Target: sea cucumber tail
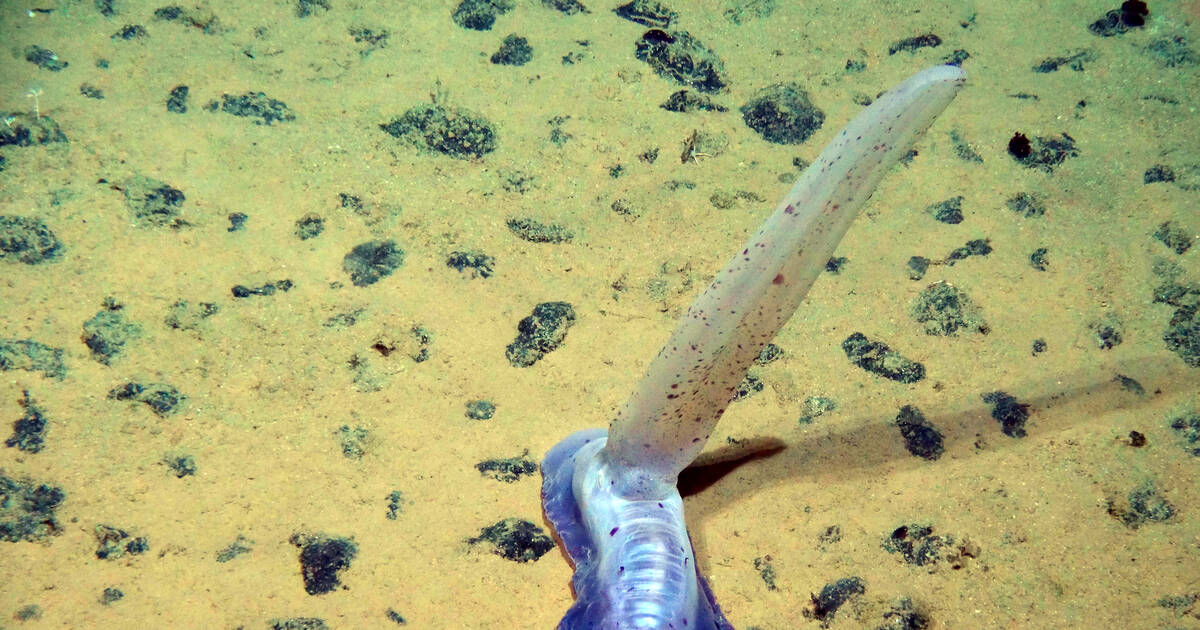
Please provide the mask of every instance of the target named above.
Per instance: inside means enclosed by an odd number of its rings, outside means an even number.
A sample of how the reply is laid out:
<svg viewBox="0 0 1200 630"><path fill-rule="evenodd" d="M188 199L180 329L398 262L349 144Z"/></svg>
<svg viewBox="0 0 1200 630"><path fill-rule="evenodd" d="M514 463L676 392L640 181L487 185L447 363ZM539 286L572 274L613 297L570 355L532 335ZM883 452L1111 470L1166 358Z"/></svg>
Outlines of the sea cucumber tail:
<svg viewBox="0 0 1200 630"><path fill-rule="evenodd" d="M614 460L652 478L672 480L699 454L751 363L788 321L883 176L902 157L939 114L949 105L965 81L965 73L956 66L938 66L921 71L879 97L844 128L801 176L773 214L690 307L632 395L610 425L607 447Z"/></svg>

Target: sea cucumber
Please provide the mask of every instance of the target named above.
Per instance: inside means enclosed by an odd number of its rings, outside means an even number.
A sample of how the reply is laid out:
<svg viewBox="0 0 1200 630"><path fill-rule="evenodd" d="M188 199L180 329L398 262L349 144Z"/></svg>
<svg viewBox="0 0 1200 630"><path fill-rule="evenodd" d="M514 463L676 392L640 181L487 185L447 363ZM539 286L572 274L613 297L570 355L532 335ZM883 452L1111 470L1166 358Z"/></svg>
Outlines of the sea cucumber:
<svg viewBox="0 0 1200 630"><path fill-rule="evenodd" d="M965 73L956 66L937 66L917 73L880 97L847 125L801 176L773 214L692 305L608 429L578 431L550 450L542 463L544 512L575 566L576 601L559 625L559 630L649 628L731 629L696 565L676 485L678 474L698 456L751 362L792 315L879 181L948 105L965 82Z"/></svg>

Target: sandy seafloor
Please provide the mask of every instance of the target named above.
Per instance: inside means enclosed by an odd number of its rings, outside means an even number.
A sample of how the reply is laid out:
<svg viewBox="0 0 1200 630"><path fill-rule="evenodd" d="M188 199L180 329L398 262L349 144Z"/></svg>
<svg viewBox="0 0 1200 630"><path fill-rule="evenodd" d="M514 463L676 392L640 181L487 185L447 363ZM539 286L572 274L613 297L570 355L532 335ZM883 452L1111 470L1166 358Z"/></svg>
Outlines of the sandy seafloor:
<svg viewBox="0 0 1200 630"><path fill-rule="evenodd" d="M209 31L153 18L161 4L117 0L110 18L89 2L0 3L0 111L31 113L30 89L70 142L1 149L0 214L40 218L63 244L59 258L36 266L0 258L0 340L33 340L65 351L63 379L17 368L0 373L0 438L22 415L25 390L48 421L41 452L0 448L5 476L63 489L50 536L0 544L0 628L268 628L282 620L319 619L330 627L497 628L551 628L572 601L569 564L558 549L521 564L464 541L507 517L543 528L537 473L505 484L475 470L482 460L540 455L573 430L607 424L690 301L789 189L796 157L811 160L866 99L962 49L970 82L918 146L918 157L889 174L837 251L849 260L838 274L825 273L777 341L785 358L754 370L766 387L727 412L705 457L728 458L763 440L786 448L743 463L685 501L699 565L736 628L819 628L804 612L826 583L857 576L866 588L826 622L833 628L876 628L904 597L932 628L1200 628L1200 459L1170 422L1200 413L1200 374L1162 341L1175 307L1152 300L1169 265L1179 286L1200 283L1200 246L1178 255L1153 236L1166 221L1190 239L1200 231L1198 61L1185 55L1172 67L1152 52L1153 41L1196 42L1200 2L1152 2L1146 26L1103 39L1086 28L1118 2L779 2L771 16L729 19L730 0L675 2L676 22L722 58L730 86L711 98L731 111L678 114L658 107L678 86L633 56L644 27L614 15L615 2L584 1L592 12L571 16L522 0L487 32L457 27L451 2L332 1L299 19L294 2L212 2L186 10L216 17ZM497 149L473 161L421 153L378 128L434 95L495 124ZM769 144L744 123L737 109L767 85L796 81L826 115L824 126L802 145ZM920 291L942 280L966 292L979 307L989 331L930 337L908 312ZM511 367L504 350L537 303L569 301L578 317L561 346L530 368ZM358 550L333 593L306 594L295 534L347 538ZM925 365L926 379L904 385L869 374L847 360L840 343L856 330ZM184 192L178 229L136 224L120 190L142 175ZM82 343L83 328L109 297L142 332L105 366ZM373 286L353 286L342 258L360 242L393 238L406 253L403 265ZM1049 173L1020 164L1005 152L1013 133L1076 140L1078 152ZM939 562L916 567L882 547L894 529L915 523L951 539ZM265 125L203 107L222 96L260 91L287 104L296 120ZM893 423L901 406L914 404L944 436L944 453L934 461L911 456ZM167 416L107 394L127 382L172 384L187 400ZM981 395L1001 390L1030 408L1025 437L1005 436ZM938 260L971 239L988 239L994 251L909 279L905 263L914 254ZM149 542L144 553L97 559L96 525L110 525ZM527 243L505 226L515 216L562 225L575 233L570 243ZM512 32L529 39L534 59L522 67L494 65L488 59ZM170 329L163 320L177 301L218 306L195 330ZM445 264L460 249L494 256L495 275L476 279ZM679 156L693 131L727 135L724 151L684 163ZM1151 487L1158 520L1126 524L1130 494ZM962 223L938 223L925 207L962 195ZM70 66L53 73L24 60L30 44L51 50ZM1023 191L1045 202L1044 217L1018 216L1004 202ZM230 289L288 279L291 291L235 300ZM1079 69L1032 72L1043 59L1091 51ZM888 55L895 41L935 32L942 46ZM810 396L833 398L837 408L807 424L798 421ZM319 238L298 240L295 221L312 212L326 221ZM343 455L340 427L365 430L360 458ZM426 362L410 359L414 325L433 334ZM365 27L389 36L368 54L349 32ZM196 474L177 478L163 458L192 455ZM189 86L188 112L167 112L169 90ZM494 402L490 421L465 417L467 400ZM1172 167L1176 182L1143 183L1153 165ZM1121 331L1121 344L1101 349L1096 324ZM949 133L966 140L983 162L960 159ZM250 551L220 563L216 555L241 538ZM126 24L145 25L146 38L111 39ZM713 194L763 198L716 208ZM1028 262L1036 247L1048 249L1045 272ZM324 325L344 313L360 313L353 327ZM395 519L386 518L392 491L405 497ZM228 214L248 214L244 229L230 232ZM362 211L342 207L340 193L360 198ZM621 198L636 215L612 211ZM102 604L106 587L124 596ZM841 540L820 539L834 525ZM654 164L637 157L659 148Z"/></svg>

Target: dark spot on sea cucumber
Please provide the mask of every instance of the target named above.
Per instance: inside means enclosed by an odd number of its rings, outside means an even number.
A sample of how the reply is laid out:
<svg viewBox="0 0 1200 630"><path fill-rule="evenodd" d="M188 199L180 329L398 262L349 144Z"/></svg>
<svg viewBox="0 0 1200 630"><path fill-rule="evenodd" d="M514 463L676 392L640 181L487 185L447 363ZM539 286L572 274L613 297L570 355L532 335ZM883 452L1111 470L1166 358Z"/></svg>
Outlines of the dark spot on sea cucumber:
<svg viewBox="0 0 1200 630"><path fill-rule="evenodd" d="M785 279L783 274L778 274L772 279L772 284L777 285L783 284Z"/></svg>

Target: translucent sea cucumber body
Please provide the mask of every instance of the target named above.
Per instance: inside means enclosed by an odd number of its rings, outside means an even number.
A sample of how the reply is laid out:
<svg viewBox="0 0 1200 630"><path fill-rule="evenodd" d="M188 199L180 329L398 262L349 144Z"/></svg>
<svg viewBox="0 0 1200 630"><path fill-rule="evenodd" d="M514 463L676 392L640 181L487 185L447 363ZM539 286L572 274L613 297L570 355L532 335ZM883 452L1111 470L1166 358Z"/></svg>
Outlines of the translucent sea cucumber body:
<svg viewBox="0 0 1200 630"><path fill-rule="evenodd" d="M607 433L603 428L577 432L555 446L543 460L543 503L546 515L576 566L573 584L578 598L558 626L559 630L616 630L686 628L701 630L732 630L696 567L693 550L684 522L682 500L674 484L648 490L649 498L620 497L624 470L614 466L603 450Z"/></svg>
<svg viewBox="0 0 1200 630"><path fill-rule="evenodd" d="M575 565L576 601L559 625L559 630L604 630L669 629L732 630L697 567L684 519L682 501L676 487L678 475L700 453L754 358L788 321L882 177L951 102L966 79L961 68L940 65L917 73L880 97L846 126L803 174L772 215L692 305L608 429L578 431L550 450L542 464L544 513Z"/></svg>

